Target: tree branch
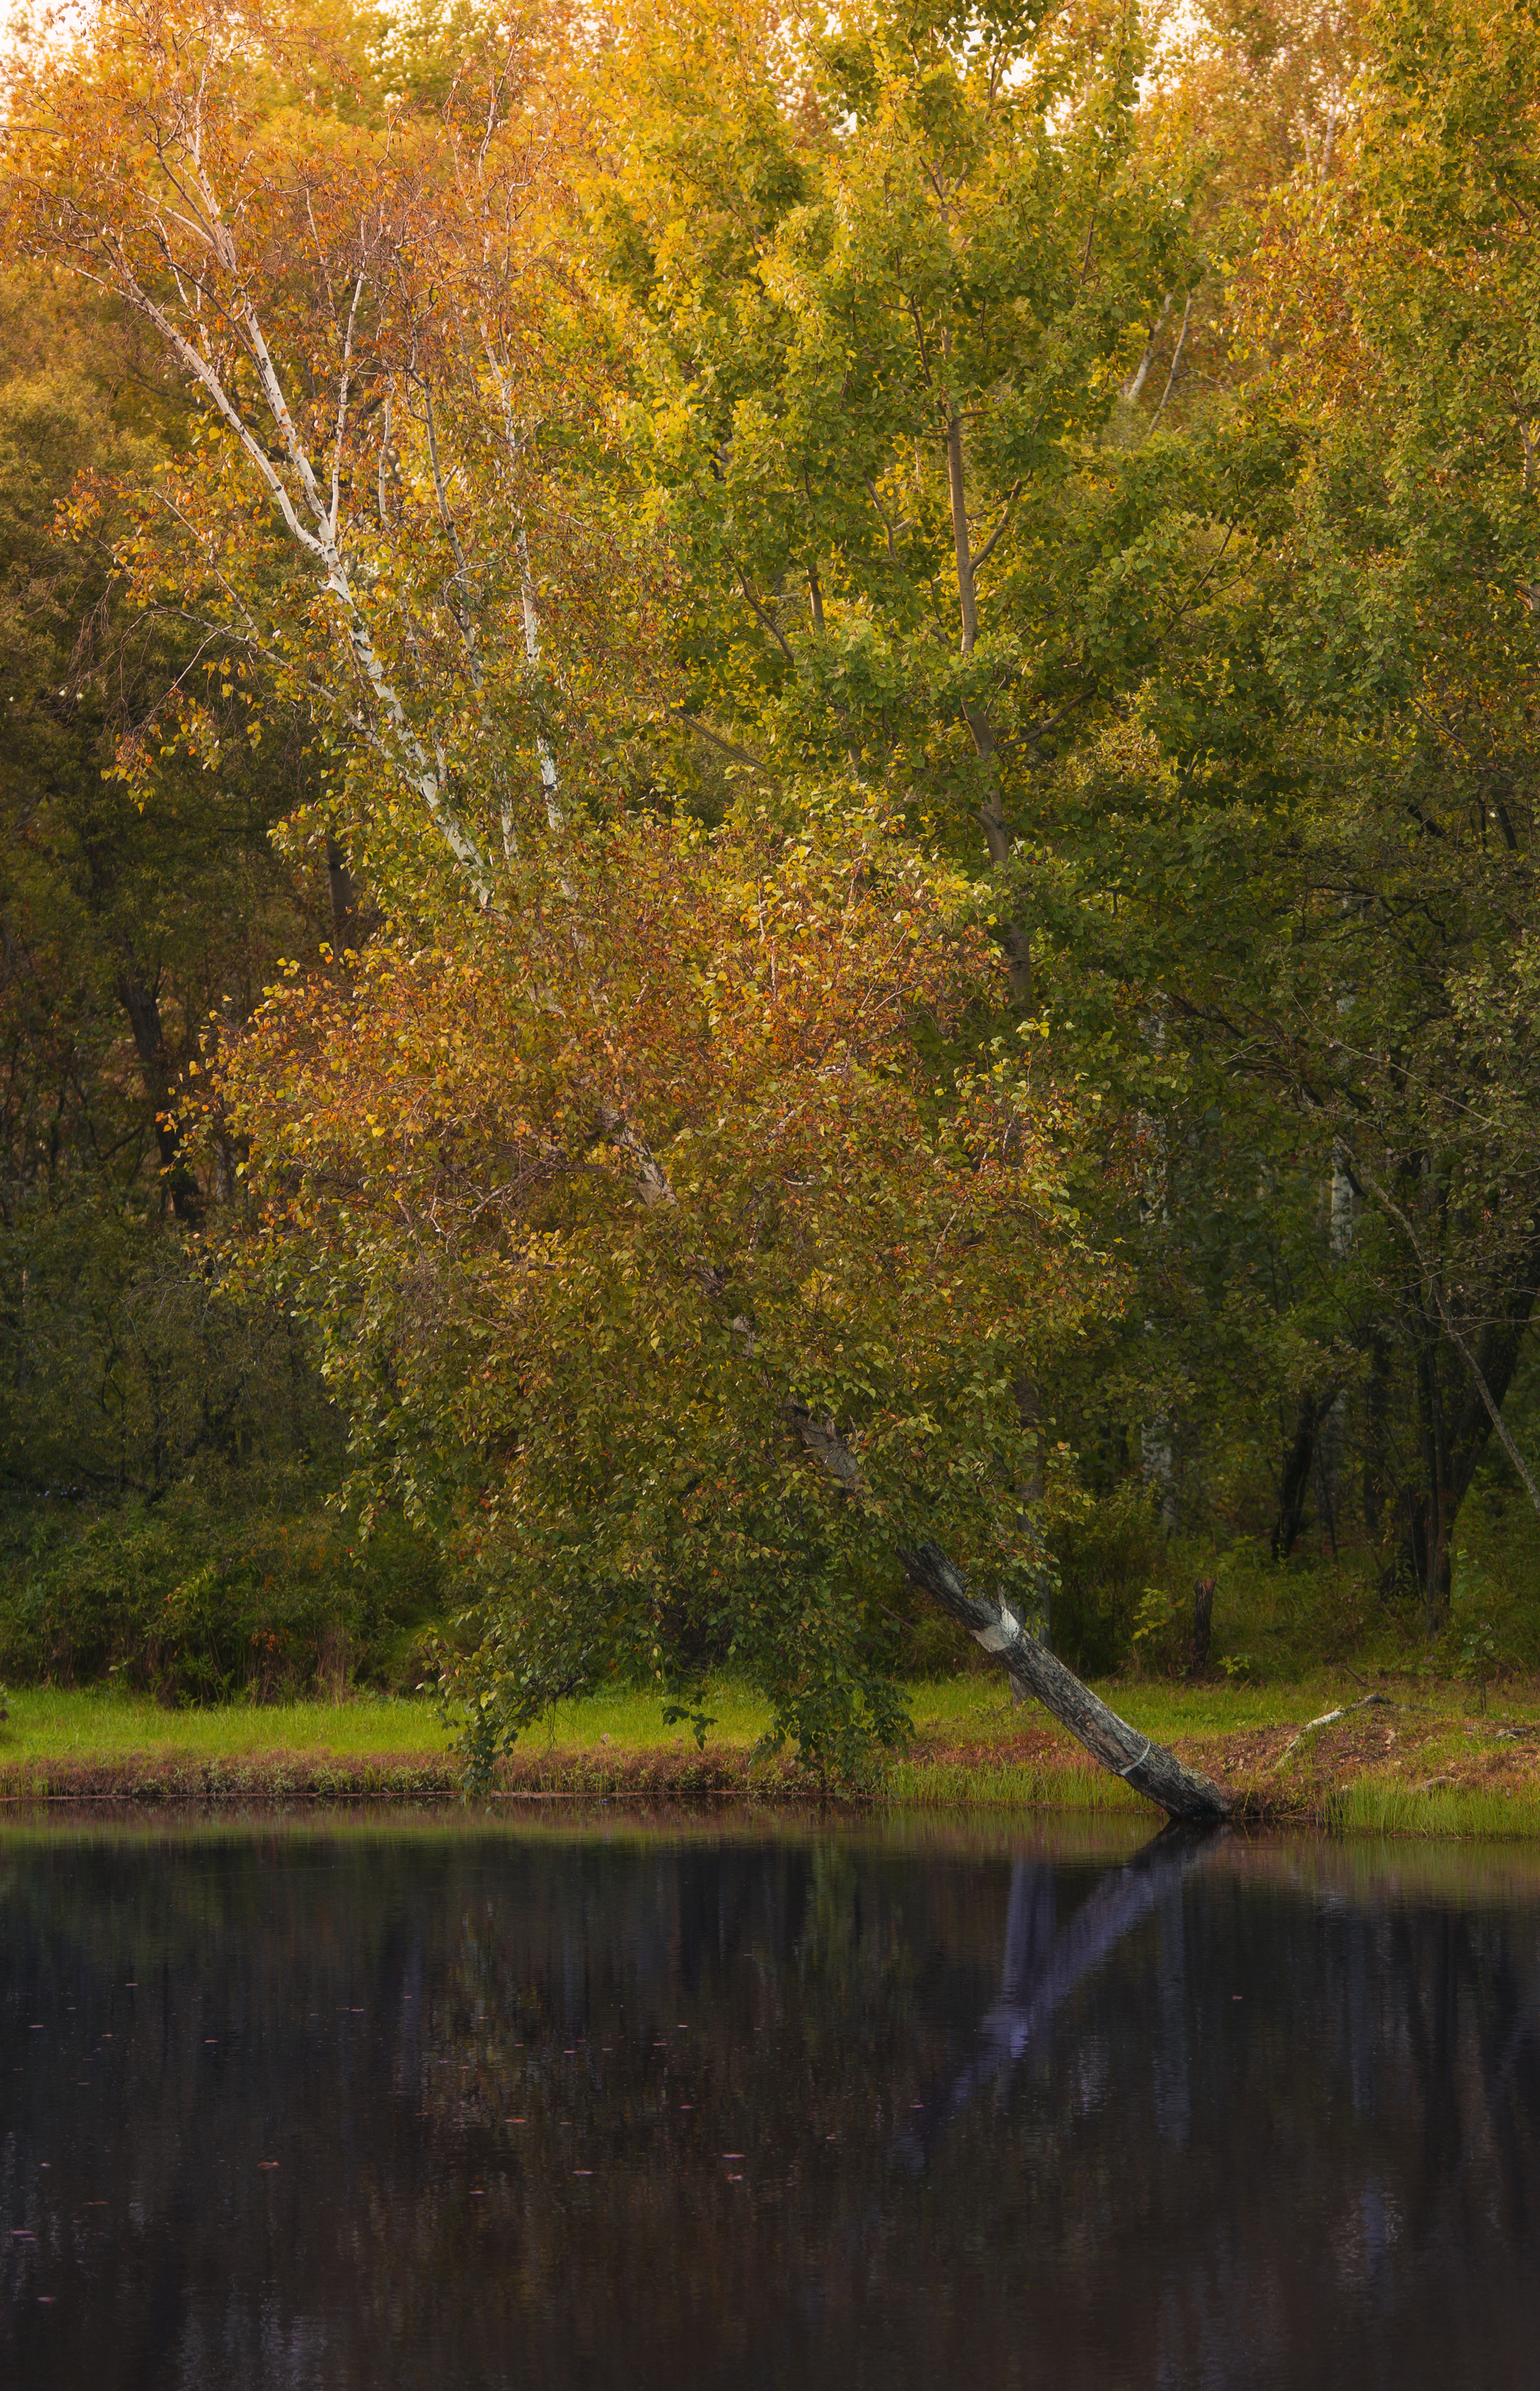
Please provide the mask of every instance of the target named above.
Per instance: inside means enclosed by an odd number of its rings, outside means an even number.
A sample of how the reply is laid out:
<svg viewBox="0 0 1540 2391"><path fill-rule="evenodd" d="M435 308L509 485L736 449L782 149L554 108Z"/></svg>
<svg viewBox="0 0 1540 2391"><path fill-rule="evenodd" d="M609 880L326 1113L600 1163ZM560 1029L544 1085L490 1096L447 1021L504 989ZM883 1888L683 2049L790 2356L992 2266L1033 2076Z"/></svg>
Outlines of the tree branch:
<svg viewBox="0 0 1540 2391"><path fill-rule="evenodd" d="M734 564L744 597L758 619L776 641L789 663L795 665L794 654L785 636L772 615L752 592L742 567L735 558Z"/></svg>
<svg viewBox="0 0 1540 2391"><path fill-rule="evenodd" d="M760 758L710 727L700 718L680 706L680 718L687 729L730 758L754 770L774 783L776 777Z"/></svg>
<svg viewBox="0 0 1540 2391"><path fill-rule="evenodd" d="M1150 431L1156 427L1174 385L1185 346L1189 323L1192 293L1188 292L1185 306L1183 317L1170 368L1161 396L1150 420Z"/></svg>

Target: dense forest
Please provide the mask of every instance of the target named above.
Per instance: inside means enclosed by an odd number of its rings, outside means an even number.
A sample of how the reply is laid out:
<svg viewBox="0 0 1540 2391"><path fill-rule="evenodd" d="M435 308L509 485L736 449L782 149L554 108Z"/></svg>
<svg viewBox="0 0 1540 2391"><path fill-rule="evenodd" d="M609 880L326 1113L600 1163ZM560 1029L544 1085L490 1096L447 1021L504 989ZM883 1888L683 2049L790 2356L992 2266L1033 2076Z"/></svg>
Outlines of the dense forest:
<svg viewBox="0 0 1540 2391"><path fill-rule="evenodd" d="M176 1699L420 1678L438 1653L491 1742L615 1671L693 1712L710 1669L747 1674L805 1751L844 1766L904 1734L903 1681L967 1653L898 1556L943 1547L1080 1669L1271 1672L1357 1656L1486 1676L1540 1661L1540 1385L1529 1327L1540 1285L1540 956L1532 943L1540 754L1540 15L1528 0L1213 0L1213 5L633 0L609 10L106 4L12 46L6 75L0 339L0 1674L124 1677Z"/></svg>

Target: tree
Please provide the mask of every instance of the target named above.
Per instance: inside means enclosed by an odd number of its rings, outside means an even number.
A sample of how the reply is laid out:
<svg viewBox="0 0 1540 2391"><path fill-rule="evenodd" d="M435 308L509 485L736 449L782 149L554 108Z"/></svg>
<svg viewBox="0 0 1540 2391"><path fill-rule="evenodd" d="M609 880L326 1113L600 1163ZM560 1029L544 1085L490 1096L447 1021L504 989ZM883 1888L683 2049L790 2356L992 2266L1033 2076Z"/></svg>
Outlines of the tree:
<svg viewBox="0 0 1540 2391"><path fill-rule="evenodd" d="M1361 117L1345 134L1333 190L1291 194L1259 254L1248 299L1250 326L1277 350L1269 393L1306 459L1294 522L1265 578L1265 668L1280 722L1275 767L1294 784L1284 838L1272 848L1277 924L1273 986L1243 1026L1231 998L1219 1004L1297 1107L1320 1122L1356 1199L1377 1212L1375 1310L1411 1356L1417 1470L1398 1491L1395 1571L1420 1590L1430 1635L1448 1615L1452 1529L1508 1388L1540 1285L1540 1198L1527 992L1534 871L1532 333L1538 265L1531 225L1531 140L1540 93L1531 13L1445 11L1435 27L1389 7L1376 14Z"/></svg>
<svg viewBox="0 0 1540 2391"><path fill-rule="evenodd" d="M584 515L582 475L559 472L564 450L597 434L592 396L602 353L559 277L561 106L535 37L484 21L439 111L386 90L387 58L345 13L270 11L234 29L222 8L150 3L104 14L71 61L46 51L15 70L12 199L21 239L141 320L174 359L202 426L193 457L145 507L135 560L142 588L177 604L225 653L263 667L265 686L307 709L336 749L327 820L367 853L378 884L446 867L485 902L498 857L558 813L552 757L601 737L604 686L635 660L626 620L647 595L616 563L615 523ZM180 735L206 756L218 756L225 727L186 690ZM541 660L554 634L563 664L559 688Z"/></svg>
<svg viewBox="0 0 1540 2391"><path fill-rule="evenodd" d="M628 20L602 97L609 139L586 194L592 241L611 286L639 407L632 431L682 562L687 601L676 636L688 730L738 769L848 771L882 789L947 853L1005 868L1032 815L1033 770L1149 653L1170 598L1166 488L1135 490L1099 440L1162 293L1194 273L1180 176L1148 172L1134 139L1141 27L1128 8L1079 15L898 6L849 10L834 26L791 17L640 10ZM999 901L1015 1000L1032 1009L1030 930L1014 893Z"/></svg>
<svg viewBox="0 0 1540 2391"><path fill-rule="evenodd" d="M99 313L43 278L15 272L0 290L0 641L6 692L0 728L0 1406L9 1493L158 1493L196 1462L284 1447L318 1403L286 1325L237 1320L187 1241L198 1222L229 1216L234 1157L216 1144L204 1177L195 1171L176 1123L213 1011L238 1019L256 1002L275 953L306 935L306 891L270 847L269 826L304 790L303 729L274 709L262 751L237 739L215 773L183 756L158 757L134 792L112 768L120 737L143 730L183 675L206 666L178 623L135 607L112 553L126 523L107 492L112 475L155 474L179 432L176 394Z"/></svg>
<svg viewBox="0 0 1540 2391"><path fill-rule="evenodd" d="M740 1622L761 1675L807 1749L848 1757L864 1726L888 1740L896 1723L890 1697L852 1669L850 1569L897 1532L912 1575L1123 1774L1185 1815L1215 1815L1225 1797L1138 1738L1033 1645L1013 1609L995 1521L1024 1540L1029 1494L1006 1440L1020 1435L1024 1286L1010 1283L998 1217L1009 1219L1024 1262L1042 1249L1020 1234L1038 1141L1012 1052L975 1027L970 1058L941 1080L934 1124L920 1112L924 1042L901 1016L927 1000L943 1018L962 1002L924 949L908 956L909 915L956 909L901 871L889 897L898 912L867 918L860 887L891 877L876 850L847 851L804 797L781 864L758 852L747 826L706 851L713 869L693 876L677 829L658 850L673 873L643 1007L624 985L636 969L615 855L645 893L655 868L646 835L605 832L596 788L558 780L555 711L543 706L531 516L565 536L568 689L614 670L636 591L615 571L584 588L581 471L535 476L533 422L580 420L582 375L561 378L556 306L514 312L538 281L518 199L535 180L529 86L484 75L473 150L463 90L435 127L389 117L292 149L256 138L277 123L272 84L294 74L294 28L276 19L233 59L222 19L124 10L82 75L46 78L28 104L54 130L106 99L120 133L104 164L32 149L51 242L153 327L189 377L220 437L176 510L194 536L198 570L226 638L234 631L303 687L340 745L385 768L367 823L377 881L444 924L451 954L469 934L519 963L519 1004L475 981L500 1035L477 1083L493 1109L494 1145L473 1144L469 1214L496 1239L537 1344L492 1365L507 1402L516 1523L545 1556L554 1607L504 1606L484 1655L471 1746L484 1751L583 1667L592 1667L597 1617L623 1651L635 1641L616 1589L713 1552L665 1456L701 1442L709 1480L726 1437L752 1458L718 1466L758 1562L782 1570L772 1662ZM656 1353L677 1281L727 1297L763 1247L765 1284L725 1323L736 1401L683 1436L637 1374L627 1315L655 1314L647 1350ZM566 1493L558 1499L534 1461L543 1422L520 1408L539 1352L569 1357L545 1273L587 1306L577 1346L597 1349L606 1323L627 1366L594 1406L581 1389L550 1442ZM414 1231L443 1217L439 1129L400 1112L413 1040L403 1025L364 1139L401 1137L392 1208ZM771 1081L784 1111L767 1116L757 1082L732 1081L721 1043L698 1032L658 1079L648 1039L699 1022L699 993L725 977L748 1022L768 973ZM932 1271L969 1214L1000 1285L933 1388L942 1313L921 1303L921 1238ZM520 1192L571 1180L586 1199L614 1157L622 1211L600 1211L597 1254L574 1221L511 1213L491 1159L507 1146ZM366 1346L380 1313L372 1241L341 1234L342 1275L309 1290L314 1315L360 1317ZM727 1232L686 1201L698 1143L716 1107L741 1171L787 1147L778 1174L707 1183ZM799 1015L767 942L761 899L799 921L822 959L807 971L821 1012ZM266 1080L231 1064L241 1124L258 1139L260 1170L287 1149ZM572 1558L571 1504L597 1480L624 1491L598 1553ZM411 1431L410 1344L398 1319L387 1340L388 1417L417 1454L435 1442ZM926 1527L930 1514L968 1519L998 1591L973 1590ZM969 537L958 405L943 392L955 554L968 588ZM872 1342L846 1366L854 1265L893 1284ZM822 1239L783 1233L800 1160L834 1202ZM362 1047L339 1017L327 1037L365 1095L380 1081L369 1003ZM464 1393L427 1411L464 1457L481 1434L467 1355ZM434 985L428 1048L455 1047L455 990ZM329 1109L297 1102L300 1151L327 1154ZM237 475L250 476L281 533L253 540ZM828 851L836 877L797 898L797 859ZM478 911L445 911L434 843ZM758 932L753 968L734 961L735 908ZM410 1304L418 1275L390 1247L388 1285ZM786 1451L822 1498L789 1499ZM598 709L563 715L571 753ZM904 1320L921 1342L882 1362ZM961 992L993 1011L976 964ZM1010 1432L993 1415L1003 1390L1016 1421ZM501 669L521 636L526 672Z"/></svg>
<svg viewBox="0 0 1540 2391"><path fill-rule="evenodd" d="M1380 1547L1385 1592L1418 1592L1430 1635L1448 1619L1453 1527L1513 1376L1534 1304L1534 1144L1526 998L1533 863L1530 607L1528 149L1534 46L1526 17L1442 20L1436 35L1389 10L1349 31L1367 62L1356 95L1335 115L1329 175L1315 148L1260 222L1231 235L1241 262L1237 402L1194 425L1187 454L1230 474L1231 562L1136 690L1049 779L1058 853L1075 867L1060 937L1077 1020L1103 1026L1110 1112L1137 1105L1149 1131L1141 1221L1123 1227L1145 1269L1107 1389L1136 1413L1159 1408L1190 1517L1236 1515L1235 1420L1245 1419L1238 1470L1253 1479L1276 1410L1272 1549L1288 1553L1312 1492L1333 1537L1348 1523L1348 1462L1361 1464L1363 1531Z"/></svg>
<svg viewBox="0 0 1540 2391"><path fill-rule="evenodd" d="M491 1596L486 1638L469 1669L472 1751L485 1760L555 1700L620 1664L647 1667L681 1701L702 1634L764 1687L806 1758L845 1769L904 1725L872 1622L893 1557L1032 1684L1047 1683L1090 1745L1170 1805L1211 1814L1223 1797L1114 1720L1019 1627L1043 1563L1022 1500L1028 1453L1014 1387L1020 1366L1074 1333L1106 1286L1064 1214L1051 1140L1066 1122L1019 1031L997 1038L979 1063L937 1062L999 967L962 900L888 825L833 814L815 823L760 816L712 834L646 821L509 873L499 922L428 956L379 948L358 986L296 985L230 1058L226 1084L255 1156L271 1224L376 1466L416 1503L468 1505L475 1564Z"/></svg>

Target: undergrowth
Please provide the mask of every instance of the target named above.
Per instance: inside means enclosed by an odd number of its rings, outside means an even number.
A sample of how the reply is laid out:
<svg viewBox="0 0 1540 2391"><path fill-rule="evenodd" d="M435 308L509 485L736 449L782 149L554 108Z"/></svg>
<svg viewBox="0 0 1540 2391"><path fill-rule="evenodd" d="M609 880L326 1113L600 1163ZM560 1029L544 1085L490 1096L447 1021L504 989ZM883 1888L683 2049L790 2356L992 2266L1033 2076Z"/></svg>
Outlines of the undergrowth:
<svg viewBox="0 0 1540 2391"><path fill-rule="evenodd" d="M0 1519L0 1678L14 1685L116 1683L170 1704L278 1701L314 1689L334 1698L356 1683L404 1688L419 1677L427 1631L444 1600L441 1569L430 1545L397 1523L386 1523L367 1543L321 1506L223 1503L204 1488L171 1489L160 1501L101 1508L56 1499L12 1506Z"/></svg>

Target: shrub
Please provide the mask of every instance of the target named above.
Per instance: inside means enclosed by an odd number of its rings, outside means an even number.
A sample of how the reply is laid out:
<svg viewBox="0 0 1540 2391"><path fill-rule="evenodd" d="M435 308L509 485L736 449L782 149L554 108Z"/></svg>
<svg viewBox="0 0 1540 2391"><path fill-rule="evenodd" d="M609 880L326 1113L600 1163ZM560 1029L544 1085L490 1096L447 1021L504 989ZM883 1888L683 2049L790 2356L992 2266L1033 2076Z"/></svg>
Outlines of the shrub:
<svg viewBox="0 0 1540 2391"><path fill-rule="evenodd" d="M343 1523L320 1512L224 1514L205 1496L184 1491L161 1502L60 1519L58 1505L32 1521L0 1590L0 1673L16 1682L73 1683L112 1677L175 1704L244 1698L262 1702L313 1689L341 1696L354 1681L398 1682L392 1666L443 1601L440 1568L427 1544L397 1523L382 1524L365 1545L349 1536ZM12 1517L12 1549L23 1541Z"/></svg>
<svg viewBox="0 0 1540 2391"><path fill-rule="evenodd" d="M1150 1586L1159 1581L1166 1566L1165 1540L1159 1517L1141 1484L1127 1480L1059 1527L1054 1543L1059 1580L1051 1622L1055 1650L1078 1673L1092 1676L1111 1674L1129 1656L1141 1605Z"/></svg>

